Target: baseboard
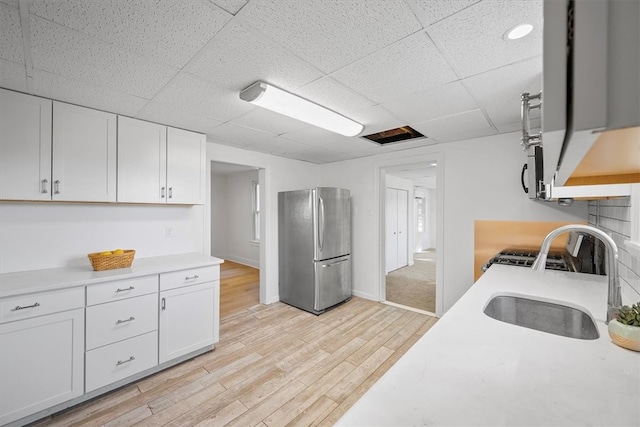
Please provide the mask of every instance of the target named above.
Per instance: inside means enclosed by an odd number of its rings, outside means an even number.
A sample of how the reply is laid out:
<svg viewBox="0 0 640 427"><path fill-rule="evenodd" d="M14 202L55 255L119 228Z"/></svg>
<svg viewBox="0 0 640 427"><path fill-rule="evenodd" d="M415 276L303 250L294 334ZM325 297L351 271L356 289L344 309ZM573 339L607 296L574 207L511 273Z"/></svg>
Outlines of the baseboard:
<svg viewBox="0 0 640 427"><path fill-rule="evenodd" d="M380 301L371 294L355 290L352 290L352 295L357 297L373 301L379 302Z"/></svg>
<svg viewBox="0 0 640 427"><path fill-rule="evenodd" d="M259 269L260 267L259 261L258 261L251 259L240 257L238 257L233 255L229 255L224 258L224 259L237 263Z"/></svg>
<svg viewBox="0 0 640 427"><path fill-rule="evenodd" d="M272 297L271 298L267 298L266 303L266 305L269 305L280 301L279 296L280 295Z"/></svg>

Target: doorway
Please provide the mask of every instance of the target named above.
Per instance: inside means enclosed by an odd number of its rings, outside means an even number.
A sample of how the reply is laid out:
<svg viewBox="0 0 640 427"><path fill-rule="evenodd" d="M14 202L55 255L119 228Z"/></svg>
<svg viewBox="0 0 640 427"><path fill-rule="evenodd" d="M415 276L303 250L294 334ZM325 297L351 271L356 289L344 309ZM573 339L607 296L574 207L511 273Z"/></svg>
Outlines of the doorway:
<svg viewBox="0 0 640 427"><path fill-rule="evenodd" d="M252 166L211 161L211 202L210 207L211 255L226 260L221 266L220 300L221 318L235 314L260 303L261 231L261 181L262 174L260 169Z"/></svg>
<svg viewBox="0 0 640 427"><path fill-rule="evenodd" d="M381 169L380 193L381 197L381 212L384 212L384 218L381 222L384 250L384 276L381 280L383 301L387 303L434 316L441 313L442 289L442 271L438 272L438 266L443 264L438 249L441 245L437 238L438 234L438 159L433 159L422 163L389 166Z"/></svg>

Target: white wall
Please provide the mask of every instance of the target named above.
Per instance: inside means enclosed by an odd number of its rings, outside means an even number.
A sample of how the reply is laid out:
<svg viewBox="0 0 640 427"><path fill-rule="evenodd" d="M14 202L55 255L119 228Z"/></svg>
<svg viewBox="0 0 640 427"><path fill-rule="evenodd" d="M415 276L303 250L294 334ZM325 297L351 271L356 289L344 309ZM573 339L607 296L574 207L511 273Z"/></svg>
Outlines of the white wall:
<svg viewBox="0 0 640 427"><path fill-rule="evenodd" d="M87 253L119 248L136 250L136 258L191 252L203 252L205 239L202 232L204 223L204 206L175 206L50 203L24 203L0 202L0 269L2 273L67 266L90 265ZM171 236L167 238L167 227L171 232Z"/></svg>
<svg viewBox="0 0 640 427"><path fill-rule="evenodd" d="M252 205L253 181L258 181L259 177L258 170L234 173L226 175L227 195L227 222L223 223L226 231L227 247L226 259L258 268L260 267L259 248L259 243L252 241L253 226ZM212 221L212 229L216 222Z"/></svg>
<svg viewBox="0 0 640 427"><path fill-rule="evenodd" d="M208 175L210 175L210 161L217 161L251 166L262 169L260 173L261 193L261 218L260 271L261 291L260 300L264 303L272 303L278 301L278 209L277 202L278 192L313 187L318 185L320 173L318 165L257 152L241 149L209 141L207 145ZM211 235L210 211L205 210L206 235ZM205 241L205 253L211 253L210 240ZM207 206L210 207L210 198L211 192L209 187L207 192L208 196Z"/></svg>
<svg viewBox="0 0 640 427"><path fill-rule="evenodd" d="M342 186L351 190L353 207L358 213L354 220L353 276L355 294L375 300L379 299L381 290L380 224L381 218L379 198L380 178L378 170L386 165L413 164L440 156L443 160L437 164L443 180L437 183L438 189L442 188L444 196L440 201L443 205L442 231L445 241L438 242L444 262L442 274L443 286L437 310L444 312L455 303L473 282L474 220L516 220L585 221L587 217L586 203L576 202L572 207L562 208L554 204L530 201L520 188L519 174L525 159L519 145L519 134L513 133L451 143L439 144L391 153L328 164L321 167L322 186Z"/></svg>

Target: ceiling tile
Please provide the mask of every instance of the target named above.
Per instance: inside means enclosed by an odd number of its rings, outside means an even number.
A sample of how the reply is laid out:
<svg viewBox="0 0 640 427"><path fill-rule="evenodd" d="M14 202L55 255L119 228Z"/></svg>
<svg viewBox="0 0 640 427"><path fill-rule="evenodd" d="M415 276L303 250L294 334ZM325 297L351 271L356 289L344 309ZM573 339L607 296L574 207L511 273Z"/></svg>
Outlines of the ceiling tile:
<svg viewBox="0 0 640 427"><path fill-rule="evenodd" d="M296 141L289 140L284 138L276 137L277 138L264 139L258 144L252 146L251 149L257 151L276 155L295 154L299 147L301 143Z"/></svg>
<svg viewBox="0 0 640 427"><path fill-rule="evenodd" d="M214 4L223 9L229 13L233 15L237 14L247 2L249 0L209 0Z"/></svg>
<svg viewBox="0 0 640 427"><path fill-rule="evenodd" d="M65 1L33 0L29 8L30 13L135 53L178 68L183 67L224 25L232 16L208 2L172 0L140 1L114 0L86 1Z"/></svg>
<svg viewBox="0 0 640 427"><path fill-rule="evenodd" d="M24 92L28 92L25 67L24 65L0 59L0 87L11 89Z"/></svg>
<svg viewBox="0 0 640 427"><path fill-rule="evenodd" d="M300 96L341 114L350 117L350 111L366 108L375 104L375 103L350 89L330 77L326 77L317 80L299 89L295 93Z"/></svg>
<svg viewBox="0 0 640 427"><path fill-rule="evenodd" d="M435 119L413 124L411 126L428 137L433 137L442 142L456 140L457 135L464 134L470 132L491 130L496 133L495 129L492 129L481 110L476 109L470 111L445 117Z"/></svg>
<svg viewBox="0 0 640 427"><path fill-rule="evenodd" d="M224 122L239 116L257 107L240 100L238 92L222 88L218 85L204 81L197 77L183 72L174 79L154 98L154 102L167 105L171 105L178 109L208 117Z"/></svg>
<svg viewBox="0 0 640 427"><path fill-rule="evenodd" d="M4 59L16 63L24 64L24 56L21 25L20 18L20 13L18 9L0 2L0 59Z"/></svg>
<svg viewBox="0 0 640 427"><path fill-rule="evenodd" d="M15 8L18 9L19 7L19 0L0 0L0 3L2 3Z"/></svg>
<svg viewBox="0 0 640 427"><path fill-rule="evenodd" d="M378 105L377 105L354 111L351 114L352 118L366 127L360 135L366 135L396 128L407 124L407 122L402 120Z"/></svg>
<svg viewBox="0 0 640 427"><path fill-rule="evenodd" d="M309 124L262 108L255 108L254 110L247 113L230 121L231 124L246 127L275 135L279 135L288 132L310 126Z"/></svg>
<svg viewBox="0 0 640 427"><path fill-rule="evenodd" d="M214 128L223 123L214 119L191 112L187 112L176 108L175 105L166 104L162 104L154 100L148 103L136 116L137 118L184 129L204 133L208 133Z"/></svg>
<svg viewBox="0 0 640 427"><path fill-rule="evenodd" d="M242 127L233 125L229 123L224 123L207 132L207 134L210 139L217 141L222 141L229 145L231 145L242 148L258 146L266 141L277 137L273 135Z"/></svg>
<svg viewBox="0 0 640 427"><path fill-rule="evenodd" d="M150 99L177 73L176 69L159 63L144 59L118 48L77 32L42 19L31 16L31 25L33 64L34 68L97 85L110 87L118 91L144 98Z"/></svg>
<svg viewBox="0 0 640 427"><path fill-rule="evenodd" d="M458 79L452 69L425 32L420 31L402 40L332 74L335 79L352 88L367 97L378 102L383 102L390 99L396 99L405 95Z"/></svg>
<svg viewBox="0 0 640 427"><path fill-rule="evenodd" d="M425 26L431 25L466 8L481 0L454 0L444 1L422 0L407 0L414 5L418 13L418 17Z"/></svg>
<svg viewBox="0 0 640 427"><path fill-rule="evenodd" d="M392 113L401 118L407 123L424 121L454 114L478 108L478 106L465 87L459 82L453 82L444 85L413 93L406 96L385 102L381 106Z"/></svg>
<svg viewBox="0 0 640 427"><path fill-rule="evenodd" d="M34 79L34 94L41 96L88 107L129 116L133 116L149 101L131 95L117 92L113 90L79 81L70 79L57 75L38 70L34 70L33 81Z"/></svg>
<svg viewBox="0 0 640 427"><path fill-rule="evenodd" d="M446 19L440 21L429 28L429 33L439 45L445 49L455 68L461 77L466 77L541 54L542 50L542 1L534 0L494 0L479 2ZM528 23L534 26L532 33L519 40L504 40L503 36L506 31L520 23Z"/></svg>
<svg viewBox="0 0 640 427"><path fill-rule="evenodd" d="M301 142L310 146L326 149L330 147L334 148L343 147L345 148L341 150L346 152L348 145L359 138L348 137L320 128L313 126L307 127L282 134L281 137L292 140Z"/></svg>
<svg viewBox="0 0 640 427"><path fill-rule="evenodd" d="M361 0L339 1L322 1L302 0L287 4L281 1L267 1L253 0L238 14L249 24L305 60L326 72L332 72L381 48L397 41L422 28L420 24L407 4L401 0L371 1Z"/></svg>
<svg viewBox="0 0 640 427"><path fill-rule="evenodd" d="M234 20L221 31L213 40L185 69L191 73L227 89L233 90L238 92L258 80L263 80L285 90L294 90L322 76L318 70L250 28L247 24L238 23Z"/></svg>
<svg viewBox="0 0 640 427"><path fill-rule="evenodd" d="M520 94L526 91L532 94L537 94L541 89L542 58L538 56L513 64L476 75L463 80L463 82L477 99L481 106L485 107L490 119L496 124L505 124L517 121L520 117ZM539 114L539 110L532 110L533 115Z"/></svg>

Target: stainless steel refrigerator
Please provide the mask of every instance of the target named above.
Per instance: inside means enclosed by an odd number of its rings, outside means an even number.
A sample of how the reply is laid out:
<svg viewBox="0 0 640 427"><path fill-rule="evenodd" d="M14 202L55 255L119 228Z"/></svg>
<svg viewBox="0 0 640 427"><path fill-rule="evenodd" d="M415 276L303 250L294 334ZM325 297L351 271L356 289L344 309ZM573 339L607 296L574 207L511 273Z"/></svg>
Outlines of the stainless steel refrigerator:
<svg viewBox="0 0 640 427"><path fill-rule="evenodd" d="M312 189L283 192L279 192L279 291L280 301L313 313L319 314L332 307L349 299L352 291L351 252L351 211L349 190L336 188L321 187Z"/></svg>

